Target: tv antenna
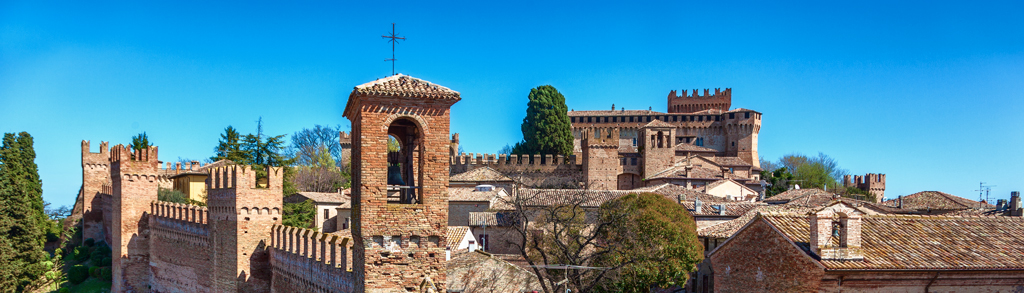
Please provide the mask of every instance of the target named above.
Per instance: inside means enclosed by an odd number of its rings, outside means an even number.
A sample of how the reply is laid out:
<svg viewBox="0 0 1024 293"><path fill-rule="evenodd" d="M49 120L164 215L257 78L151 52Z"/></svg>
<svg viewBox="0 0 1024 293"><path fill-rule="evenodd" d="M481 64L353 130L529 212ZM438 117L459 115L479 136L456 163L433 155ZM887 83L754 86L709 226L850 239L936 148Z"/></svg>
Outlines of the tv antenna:
<svg viewBox="0 0 1024 293"><path fill-rule="evenodd" d="M397 60L395 57L395 46L398 42L398 40L406 40L406 37L399 37L395 31L395 23L392 23L392 30L390 35L382 35L382 38L389 39L391 40L387 41L392 44L392 58L384 60L392 62L392 75L395 75L395 61Z"/></svg>
<svg viewBox="0 0 1024 293"><path fill-rule="evenodd" d="M979 205L982 201L987 203L989 199L989 195L991 188L991 187L995 187L997 185L985 185L985 182L980 182L979 185L979 189L974 191L979 191Z"/></svg>

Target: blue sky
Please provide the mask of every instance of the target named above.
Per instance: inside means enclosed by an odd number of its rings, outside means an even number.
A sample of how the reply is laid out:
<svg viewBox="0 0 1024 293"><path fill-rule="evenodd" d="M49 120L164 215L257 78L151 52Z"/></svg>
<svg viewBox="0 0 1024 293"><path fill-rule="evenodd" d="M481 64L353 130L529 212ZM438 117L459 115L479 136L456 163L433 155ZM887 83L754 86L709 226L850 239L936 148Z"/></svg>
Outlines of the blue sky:
<svg viewBox="0 0 1024 293"><path fill-rule="evenodd" d="M261 116L268 134L288 134L317 124L350 126L341 114L351 87L390 74L390 45L379 37L396 21L399 34L409 39L397 46L397 71L461 91L463 100L453 107L451 131L460 133L466 152L493 152L518 140L529 88L550 83L565 95L570 109L609 109L611 105L665 111L665 98L671 89L733 88L733 106L764 112L759 151L768 160L790 153L827 153L853 173L887 173L889 198L924 190L939 190L974 199L980 180L993 185L992 198L1007 198L1010 191L1023 189L1024 59L1024 2L890 2L822 3L818 1L780 3L696 1L551 3L547 1L494 2L374 1L208 3L183 1L69 2L0 0L0 132L29 131L36 139L37 160L44 185L44 199L59 205L71 205L81 183L80 140L129 143L131 136L145 130L165 161L209 157L223 128L231 124L248 134Z"/></svg>

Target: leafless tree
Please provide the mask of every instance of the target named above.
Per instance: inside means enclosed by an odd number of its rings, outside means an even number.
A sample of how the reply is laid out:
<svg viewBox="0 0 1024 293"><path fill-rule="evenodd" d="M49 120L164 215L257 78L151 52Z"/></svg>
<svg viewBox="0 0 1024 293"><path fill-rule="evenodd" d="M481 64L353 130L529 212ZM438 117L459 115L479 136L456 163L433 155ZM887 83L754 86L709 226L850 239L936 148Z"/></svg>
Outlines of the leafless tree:
<svg viewBox="0 0 1024 293"><path fill-rule="evenodd" d="M298 190L306 192L333 192L344 183L344 179L340 170L338 167L332 165L330 166L301 166L295 167L295 177L292 179Z"/></svg>

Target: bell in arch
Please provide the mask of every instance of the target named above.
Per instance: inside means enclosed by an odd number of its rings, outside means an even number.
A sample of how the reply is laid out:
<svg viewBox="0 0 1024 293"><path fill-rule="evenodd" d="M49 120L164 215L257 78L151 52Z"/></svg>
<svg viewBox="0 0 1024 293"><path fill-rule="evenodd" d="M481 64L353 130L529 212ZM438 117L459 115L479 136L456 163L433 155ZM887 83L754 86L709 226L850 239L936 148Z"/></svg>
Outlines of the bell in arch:
<svg viewBox="0 0 1024 293"><path fill-rule="evenodd" d="M402 178L401 171L401 167L397 164L389 164L387 176L387 185L405 186L406 184Z"/></svg>

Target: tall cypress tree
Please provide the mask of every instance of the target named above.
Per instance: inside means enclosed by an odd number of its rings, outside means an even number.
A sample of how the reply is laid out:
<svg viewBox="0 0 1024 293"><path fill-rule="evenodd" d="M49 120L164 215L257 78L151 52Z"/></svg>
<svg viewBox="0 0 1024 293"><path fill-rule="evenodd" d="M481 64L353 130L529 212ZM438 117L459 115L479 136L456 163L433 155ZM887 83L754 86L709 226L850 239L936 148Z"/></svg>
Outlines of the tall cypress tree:
<svg viewBox="0 0 1024 293"><path fill-rule="evenodd" d="M565 97L552 86L546 85L532 89L528 97L529 101L526 116L521 127L525 141L519 143L512 149L515 154L536 154L571 155L573 148L573 140L570 121L567 113L569 108L565 105Z"/></svg>
<svg viewBox="0 0 1024 293"><path fill-rule="evenodd" d="M27 132L22 132L16 136L12 133L5 134L0 149L0 219L0 237L4 238L0 243L0 248L5 253L10 253L11 259L3 267L10 265L11 270L0 274L14 276L17 290L22 291L28 285L38 279L45 269L41 263L46 253L43 249L45 238L44 228L47 220L41 195L42 190L35 158L32 138Z"/></svg>

